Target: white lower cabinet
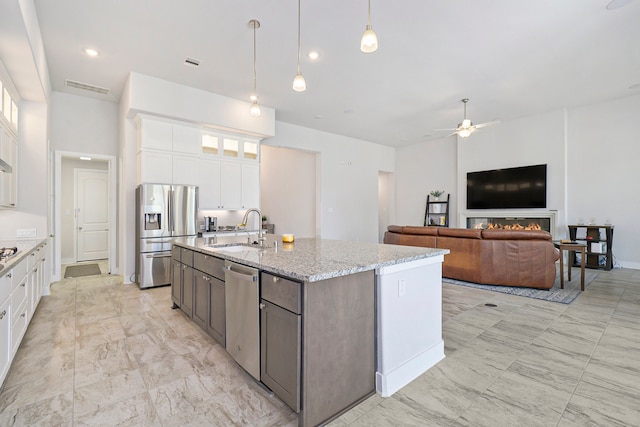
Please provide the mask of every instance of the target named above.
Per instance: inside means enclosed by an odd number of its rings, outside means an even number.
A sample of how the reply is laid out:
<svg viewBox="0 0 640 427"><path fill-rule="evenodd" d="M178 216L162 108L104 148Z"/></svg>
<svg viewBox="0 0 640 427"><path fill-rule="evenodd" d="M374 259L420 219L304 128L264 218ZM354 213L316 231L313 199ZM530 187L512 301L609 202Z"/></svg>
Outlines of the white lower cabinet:
<svg viewBox="0 0 640 427"><path fill-rule="evenodd" d="M0 278L0 302L0 386L4 381L12 360L18 349L42 294L44 290L46 277L44 273L45 265L45 259L44 255L46 244L42 244L24 259L3 274Z"/></svg>
<svg viewBox="0 0 640 427"><path fill-rule="evenodd" d="M0 384L3 382L11 363L11 321L10 298L8 298L5 302L0 305Z"/></svg>

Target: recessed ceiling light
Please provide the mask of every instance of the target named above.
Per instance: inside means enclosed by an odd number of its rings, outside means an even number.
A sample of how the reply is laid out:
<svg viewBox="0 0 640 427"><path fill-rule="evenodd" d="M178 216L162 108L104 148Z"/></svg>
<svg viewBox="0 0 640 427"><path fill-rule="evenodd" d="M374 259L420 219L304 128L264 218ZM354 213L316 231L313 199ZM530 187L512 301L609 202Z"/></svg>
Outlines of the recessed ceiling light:
<svg viewBox="0 0 640 427"><path fill-rule="evenodd" d="M640 89L640 83L636 83L638 84L634 84L628 87L630 88L628 89L633 90Z"/></svg>
<svg viewBox="0 0 640 427"><path fill-rule="evenodd" d="M91 57L95 57L99 55L98 51L94 49L90 48L88 48L84 49L84 51L87 55Z"/></svg>
<svg viewBox="0 0 640 427"><path fill-rule="evenodd" d="M321 115L317 115L313 117L316 119L321 119L324 117Z"/></svg>
<svg viewBox="0 0 640 427"><path fill-rule="evenodd" d="M308 58L312 60L317 60L320 56L319 52L315 51L312 51L308 53Z"/></svg>

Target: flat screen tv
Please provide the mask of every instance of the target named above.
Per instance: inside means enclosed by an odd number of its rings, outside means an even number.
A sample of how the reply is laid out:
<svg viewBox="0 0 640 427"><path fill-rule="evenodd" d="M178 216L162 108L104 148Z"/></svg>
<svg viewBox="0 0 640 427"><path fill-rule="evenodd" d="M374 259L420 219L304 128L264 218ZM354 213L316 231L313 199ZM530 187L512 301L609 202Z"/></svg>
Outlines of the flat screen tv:
<svg viewBox="0 0 640 427"><path fill-rule="evenodd" d="M546 202L547 164L510 168L472 172L467 173L467 209L491 209L546 208Z"/></svg>

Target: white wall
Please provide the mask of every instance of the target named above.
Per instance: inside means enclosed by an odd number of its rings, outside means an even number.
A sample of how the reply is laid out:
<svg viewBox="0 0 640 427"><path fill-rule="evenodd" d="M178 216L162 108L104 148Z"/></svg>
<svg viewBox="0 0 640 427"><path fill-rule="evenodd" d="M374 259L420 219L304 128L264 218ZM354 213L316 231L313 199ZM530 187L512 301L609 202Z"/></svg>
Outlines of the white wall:
<svg viewBox="0 0 640 427"><path fill-rule="evenodd" d="M292 233L298 237L315 237L316 225L316 169L316 154L304 151L262 145L260 155L261 171L260 178L261 210L263 215L267 215L269 223L275 224L277 234Z"/></svg>
<svg viewBox="0 0 640 427"><path fill-rule="evenodd" d="M640 240L640 191L637 186L640 181L640 145L637 132L637 125L640 114L640 95L569 110L568 123L569 146L567 162L568 182L568 221L576 224L579 217L588 222L590 218L595 218L598 224L602 224L608 219L614 226L613 252L615 260L624 267L640 269L640 250L637 245Z"/></svg>
<svg viewBox="0 0 640 427"><path fill-rule="evenodd" d="M577 218L594 219L601 224L608 218L615 226L613 253L619 265L629 268L640 268L640 254L636 244L640 236L638 221L640 202L634 186L640 181L640 170L637 166L640 150L633 124L640 115L640 95L604 103L566 110L559 110L507 122L475 133L467 139L459 139L457 155L452 148L456 143L452 138L428 142L398 149L396 169L398 224L421 224L424 213L424 199L430 190L442 187L447 191L452 188L452 199L457 202L452 205L451 216L452 226L465 226L457 224L458 212L466 210L466 173L472 171L537 164L547 164L547 210L558 210L558 238L568 236L567 225L577 222Z"/></svg>
<svg viewBox="0 0 640 427"><path fill-rule="evenodd" d="M118 156L118 104L87 97L72 95L60 92L53 92L51 106L52 110L51 119L51 145L53 150L65 151L79 153L110 155Z"/></svg>
<svg viewBox="0 0 640 427"><path fill-rule="evenodd" d="M263 140L263 144L273 146L300 149L319 153L316 171L316 195L320 197L317 205L318 211L316 220L321 226L315 233L323 238L374 242L378 241L378 171L394 172L395 153L393 148L356 139L306 128L276 121L276 133L274 137Z"/></svg>
<svg viewBox="0 0 640 427"><path fill-rule="evenodd" d="M424 143L398 148L396 152L396 223L402 225L423 225L427 195L432 191L439 190L451 195L450 218L450 226L455 227L457 223L457 215L451 213L456 212L457 176L457 164L456 137L450 137Z"/></svg>
<svg viewBox="0 0 640 427"><path fill-rule="evenodd" d="M61 259L63 264L75 262L75 239L74 241L75 216L74 212L75 206L75 199L74 195L75 185L75 176L74 171L77 169L108 170L108 163L105 161L85 161L75 158L63 158L61 164L61 234Z"/></svg>

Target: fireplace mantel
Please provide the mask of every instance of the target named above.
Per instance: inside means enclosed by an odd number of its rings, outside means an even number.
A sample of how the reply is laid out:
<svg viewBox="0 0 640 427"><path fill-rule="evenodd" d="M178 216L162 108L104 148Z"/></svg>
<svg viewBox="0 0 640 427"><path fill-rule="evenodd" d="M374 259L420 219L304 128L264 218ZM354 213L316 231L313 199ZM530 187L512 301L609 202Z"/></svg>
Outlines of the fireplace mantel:
<svg viewBox="0 0 640 427"><path fill-rule="evenodd" d="M460 227L466 228L468 223L467 219L476 218L493 218L514 219L533 220L542 218L549 219L550 229L548 230L551 234L553 239L556 240L557 228L557 220L558 212L555 210L468 210L466 211L461 211L459 215L460 222L459 220Z"/></svg>

